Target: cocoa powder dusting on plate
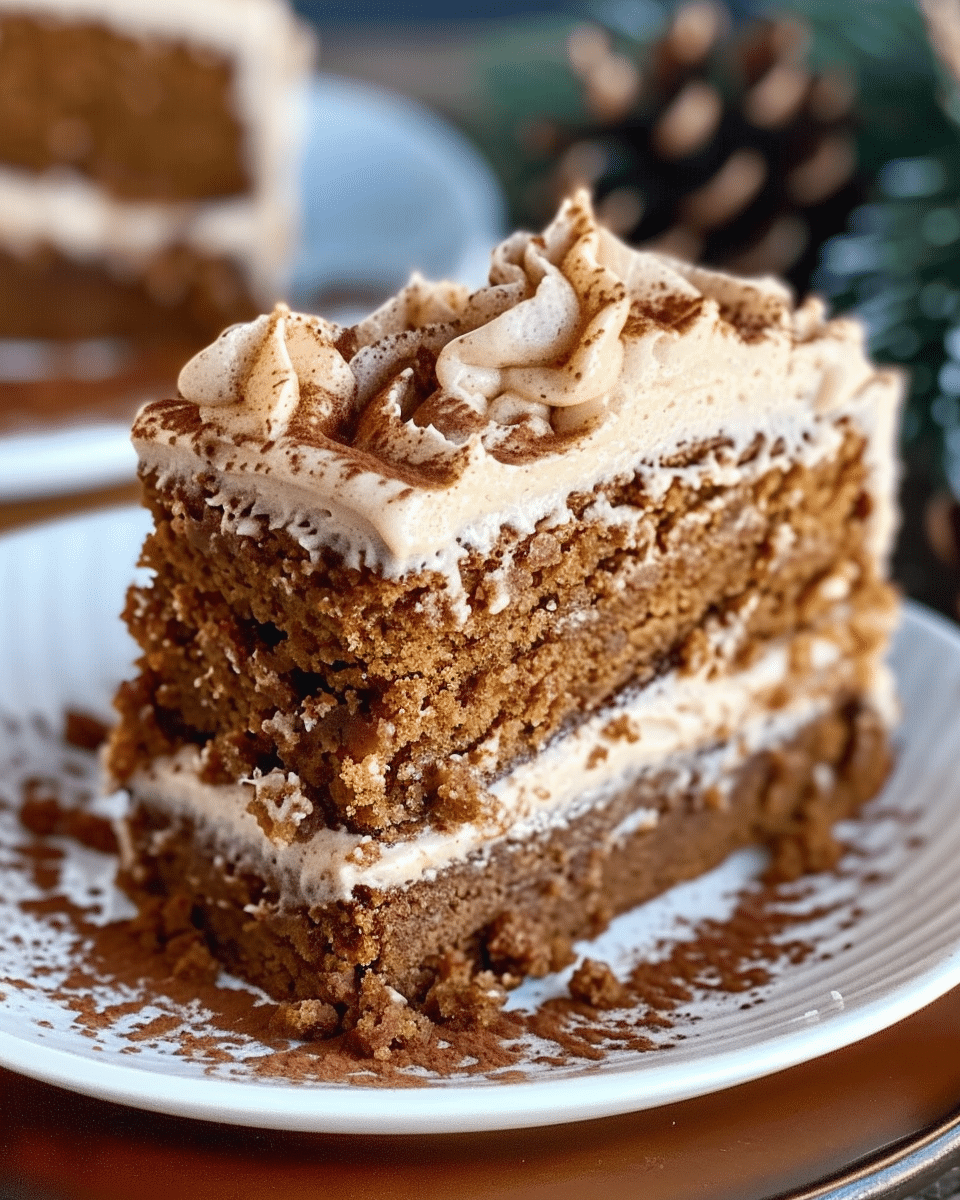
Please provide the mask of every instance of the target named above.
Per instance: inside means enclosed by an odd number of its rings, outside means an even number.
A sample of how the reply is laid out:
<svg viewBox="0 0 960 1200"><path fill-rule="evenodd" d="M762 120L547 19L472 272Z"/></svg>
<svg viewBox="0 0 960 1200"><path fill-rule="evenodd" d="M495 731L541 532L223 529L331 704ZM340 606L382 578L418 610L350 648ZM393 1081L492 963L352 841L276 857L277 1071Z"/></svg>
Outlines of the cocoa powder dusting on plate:
<svg viewBox="0 0 960 1200"><path fill-rule="evenodd" d="M542 997L530 1007L498 1003L465 1011L462 991L439 995L431 1016L414 1010L371 974L362 982L360 1004L346 1019L321 1001L278 1002L222 973L188 912L175 901L158 900L135 913L114 884L116 843L106 806L98 797L98 769L93 747L103 733L73 716L61 738L39 723L4 722L7 737L22 736L23 748L11 757L18 778L19 812L0 811L0 866L22 914L34 922L30 978L0 978L3 991L43 988L77 1034L124 1054L174 1053L221 1077L372 1086L429 1086L431 1079L486 1076L507 1084L530 1078L531 1071L601 1062L610 1055L667 1053L686 1037L705 998L744 1009L763 1002L763 990L778 970L819 954L816 924L830 918L838 928L855 922L853 886L835 906L811 906L809 882L749 884L724 917L679 922L655 945L611 964L587 946L572 966L539 982ZM836 874L855 876L870 865L849 854ZM45 937L67 947L68 966L45 948ZM457 968L452 959L447 975L455 982Z"/></svg>

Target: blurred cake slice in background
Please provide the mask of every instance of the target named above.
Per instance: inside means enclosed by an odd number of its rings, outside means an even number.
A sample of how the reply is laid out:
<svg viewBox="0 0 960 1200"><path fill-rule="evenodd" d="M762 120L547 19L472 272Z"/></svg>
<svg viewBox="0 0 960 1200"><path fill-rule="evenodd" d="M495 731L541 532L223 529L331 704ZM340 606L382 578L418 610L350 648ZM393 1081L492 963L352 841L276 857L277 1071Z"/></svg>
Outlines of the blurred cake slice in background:
<svg viewBox="0 0 960 1200"><path fill-rule="evenodd" d="M201 346L228 324L248 318L284 294L296 243L302 95L313 57L313 38L280 0L0 0L0 430L43 424L72 413L127 412L151 392L169 390L184 350Z"/></svg>
<svg viewBox="0 0 960 1200"><path fill-rule="evenodd" d="M297 198L297 93L311 59L310 42L281 0L163 0L0 0L0 330L12 337L90 338L109 334L155 334L159 327L200 341L278 297L283 287L294 235Z"/></svg>

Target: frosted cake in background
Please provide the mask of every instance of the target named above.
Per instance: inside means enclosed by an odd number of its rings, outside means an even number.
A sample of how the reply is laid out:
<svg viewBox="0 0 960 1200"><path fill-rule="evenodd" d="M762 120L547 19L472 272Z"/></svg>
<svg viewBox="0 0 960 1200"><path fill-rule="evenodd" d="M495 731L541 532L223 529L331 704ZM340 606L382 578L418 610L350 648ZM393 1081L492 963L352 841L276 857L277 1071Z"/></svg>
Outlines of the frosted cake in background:
<svg viewBox="0 0 960 1200"><path fill-rule="evenodd" d="M229 324L271 305L283 292L296 230L300 95L312 58L312 40L280 0L0 0L0 338L88 339L116 335L179 337L199 347Z"/></svg>
<svg viewBox="0 0 960 1200"><path fill-rule="evenodd" d="M889 766L887 739L896 708L883 659L896 609L885 571L895 520L894 438L901 383L867 361L857 324L827 320L815 299L797 307L779 283L741 280L628 248L596 225L585 193L567 202L542 237L516 233L494 252L489 286L476 291L417 279L361 324L347 329L282 308L227 332L183 368L177 398L144 407L132 433L155 526L143 549L154 582L131 590L125 616L143 651L137 677L121 688L108 768L133 796L122 861L130 891L187 905L218 958L280 998L318 1002L325 1032L350 1026L371 983L439 1020L481 1019L514 980L567 962L572 940L601 929L613 914L715 865L738 846L767 844L780 876L831 865L837 852L830 827L879 790Z"/></svg>

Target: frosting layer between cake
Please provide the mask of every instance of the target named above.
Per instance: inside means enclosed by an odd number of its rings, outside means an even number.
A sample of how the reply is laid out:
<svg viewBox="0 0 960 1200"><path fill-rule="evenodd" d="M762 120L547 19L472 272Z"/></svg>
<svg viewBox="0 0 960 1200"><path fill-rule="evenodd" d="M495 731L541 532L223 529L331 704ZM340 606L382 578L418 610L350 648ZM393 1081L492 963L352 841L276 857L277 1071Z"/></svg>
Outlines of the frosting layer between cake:
<svg viewBox="0 0 960 1200"><path fill-rule="evenodd" d="M21 171L0 167L0 244L23 256L38 246L51 245L73 260L108 261L120 275L148 264L150 258L171 246L183 245L242 264L249 285L256 296L270 300L280 290L286 268L291 232L286 210L245 197L194 204L179 204L119 201L81 177L44 176L37 178Z"/></svg>
<svg viewBox="0 0 960 1200"><path fill-rule="evenodd" d="M778 643L746 670L717 674L709 668L693 674L670 672L633 695L622 697L489 785L484 817L447 828L428 826L395 841L377 842L369 835L325 827L299 839L297 827L312 811L295 775L274 774L236 784L213 785L201 782L202 752L191 746L139 769L130 782L136 797L193 822L216 854L239 869L256 871L278 888L283 903L311 905L350 899L356 886L380 889L408 886L467 859L481 866L496 845L522 842L551 828L562 827L590 808L603 806L646 773L664 774L664 798L695 785L723 805L725 783L739 764L759 751L774 749L832 706L838 694L861 695L884 725L892 725L897 714L889 670L874 656L861 665L844 660L837 644L825 636L804 647L812 668L799 678L790 664L796 652L789 638ZM624 820L622 834L657 824L658 810L640 807ZM273 817L267 829L258 814L266 808Z"/></svg>

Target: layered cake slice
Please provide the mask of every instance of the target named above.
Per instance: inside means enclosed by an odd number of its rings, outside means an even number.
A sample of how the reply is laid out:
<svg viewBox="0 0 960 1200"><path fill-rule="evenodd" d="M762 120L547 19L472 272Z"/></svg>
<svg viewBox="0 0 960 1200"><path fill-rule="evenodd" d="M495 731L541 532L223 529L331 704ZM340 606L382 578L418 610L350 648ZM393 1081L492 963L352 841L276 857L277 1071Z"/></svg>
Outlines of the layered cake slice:
<svg viewBox="0 0 960 1200"><path fill-rule="evenodd" d="M281 0L0 0L0 337L82 339L108 335L177 336L196 349L232 320L248 319L281 295L296 231L298 138L302 89L312 56L312 41Z"/></svg>
<svg viewBox="0 0 960 1200"><path fill-rule="evenodd" d="M896 609L884 571L894 523L896 377L869 365L856 324L826 320L815 299L797 308L777 282L738 280L627 247L596 225L585 194L568 201L543 236L513 235L494 252L489 285L476 292L417 279L361 324L347 329L283 309L227 331L182 370L177 398L144 407L133 429L147 501L156 521L142 553L153 583L131 589L125 616L143 652L137 677L121 687L108 767L133 796L123 858L129 887L142 895L180 897L222 961L280 998L315 998L343 1017L370 977L440 1017L456 1011L448 985L481 970L488 991L566 961L571 940L601 929L612 915L712 867L738 846L767 844L782 875L833 862L832 824L878 791L888 768L887 737L895 706L883 657Z"/></svg>

